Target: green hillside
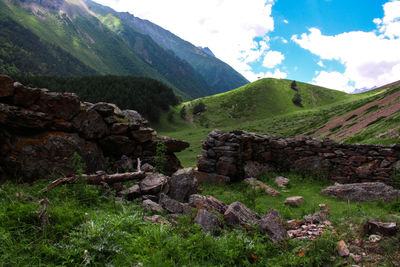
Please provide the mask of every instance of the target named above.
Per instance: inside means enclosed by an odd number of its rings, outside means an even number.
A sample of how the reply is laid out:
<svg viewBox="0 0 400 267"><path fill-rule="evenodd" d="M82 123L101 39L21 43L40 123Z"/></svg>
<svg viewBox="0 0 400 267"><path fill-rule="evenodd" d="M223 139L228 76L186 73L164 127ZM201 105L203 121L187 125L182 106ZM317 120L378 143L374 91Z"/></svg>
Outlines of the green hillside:
<svg viewBox="0 0 400 267"><path fill-rule="evenodd" d="M165 135L186 140L192 144L190 148L177 154L185 166L195 166L196 156L201 154L201 143L213 129L230 131L235 129L276 136L310 135L320 138L329 138L347 143L384 144L400 143L400 130L399 123L400 113L399 102L400 87L399 83L382 87L362 94L353 95L308 84L297 82L297 92L291 88L291 80L263 79L229 92L199 99L184 103L174 109L174 113L166 114L161 119L160 123L153 125L161 135ZM360 128L358 132L343 139L336 139L335 134L340 133L350 127L355 127L360 123ZM374 118L368 124L363 121L376 110L387 110L391 110L390 116ZM345 123L332 124L331 128L321 134L317 132L341 117ZM193 108L201 102L205 104L205 111L193 115ZM296 92L301 95L302 107L295 105L292 100ZM180 115L183 105L186 110L186 120L182 120ZM391 103L380 104L384 99L389 99ZM359 111L357 116L351 114L355 111Z"/></svg>
<svg viewBox="0 0 400 267"><path fill-rule="evenodd" d="M26 60L32 63L23 68L17 68L20 72L47 75L76 76L97 73L101 74L128 75L153 78L166 84L185 99L191 99L212 94L211 87L202 76L187 62L156 43L147 35L138 32L114 15L111 9L104 10L100 8L91 11L85 3L92 3L88 1L59 0L55 1L12 1L0 0L2 20L12 21L14 25L4 24L0 29L0 35L4 44L9 44L6 52L3 48L3 54L8 56L7 61L17 61L21 50L26 51ZM65 58L67 54L70 59L66 60L66 64L75 58L77 69L65 74L67 67L56 65L60 58ZM48 47L53 59L40 52ZM46 64L53 67L43 68L43 60L37 60L38 57L46 58ZM26 32L27 39L20 38L22 31ZM31 39L35 41L33 46Z"/></svg>
<svg viewBox="0 0 400 267"><path fill-rule="evenodd" d="M201 74L211 89L210 95L213 94L224 92L237 88L248 83L247 79L237 72L227 64L215 57L205 52L201 49L182 39L170 32L149 21L141 19L125 12L114 12L112 13L135 30L149 36L162 47L173 52L180 58L188 62L197 72ZM106 7L103 7L91 1L87 1L89 7L95 10L101 9L107 12L113 12Z"/></svg>
<svg viewBox="0 0 400 267"><path fill-rule="evenodd" d="M194 116L194 120L199 124L210 127L217 127L233 125L244 122L265 119L273 116L280 115L307 110L348 99L355 99L358 97L338 91L298 82L296 87L297 91L291 88L292 81L288 80L274 79L270 78L268 79L262 79L229 92L207 97L184 103L188 110L191 110L200 102L204 103L206 108L205 112ZM296 94L300 95L301 103L301 107L293 103L293 99Z"/></svg>

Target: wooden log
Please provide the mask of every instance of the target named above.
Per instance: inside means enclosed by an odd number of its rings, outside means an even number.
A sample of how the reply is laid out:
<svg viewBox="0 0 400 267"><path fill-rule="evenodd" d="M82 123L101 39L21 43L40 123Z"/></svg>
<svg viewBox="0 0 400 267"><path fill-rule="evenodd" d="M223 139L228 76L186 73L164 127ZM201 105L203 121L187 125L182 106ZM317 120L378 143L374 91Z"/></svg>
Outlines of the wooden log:
<svg viewBox="0 0 400 267"><path fill-rule="evenodd" d="M118 183L142 179L151 173L141 172L120 173L112 174L107 174L103 172L100 172L92 175L83 174L79 176L77 175L70 177L61 178L54 181L41 191L46 191L54 188L60 185L67 184L75 183L80 181L80 180L87 184L94 185L100 185Z"/></svg>

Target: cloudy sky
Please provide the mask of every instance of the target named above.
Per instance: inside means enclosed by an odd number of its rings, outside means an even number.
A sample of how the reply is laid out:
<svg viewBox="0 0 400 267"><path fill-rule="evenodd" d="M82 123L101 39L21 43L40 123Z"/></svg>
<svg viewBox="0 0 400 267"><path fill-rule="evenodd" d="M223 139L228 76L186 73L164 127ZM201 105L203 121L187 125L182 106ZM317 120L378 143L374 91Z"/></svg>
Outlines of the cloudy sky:
<svg viewBox="0 0 400 267"><path fill-rule="evenodd" d="M266 77L283 78L311 83L348 92L361 88L369 88L400 80L400 0L228 0L94 0L100 4L107 5L118 11L127 11L138 17L149 20L197 46L209 47L216 56L226 62L251 81Z"/></svg>

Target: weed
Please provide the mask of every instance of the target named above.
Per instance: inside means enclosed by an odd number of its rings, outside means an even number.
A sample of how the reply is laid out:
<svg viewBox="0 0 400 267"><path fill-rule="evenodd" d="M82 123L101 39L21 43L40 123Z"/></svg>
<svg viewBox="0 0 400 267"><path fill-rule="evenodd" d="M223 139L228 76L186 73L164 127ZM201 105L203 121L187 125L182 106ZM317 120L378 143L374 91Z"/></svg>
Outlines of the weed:
<svg viewBox="0 0 400 267"><path fill-rule="evenodd" d="M165 169L166 160L166 154L167 148L165 144L161 142L158 142L156 148L156 156L154 157L155 171L157 173L164 173Z"/></svg>

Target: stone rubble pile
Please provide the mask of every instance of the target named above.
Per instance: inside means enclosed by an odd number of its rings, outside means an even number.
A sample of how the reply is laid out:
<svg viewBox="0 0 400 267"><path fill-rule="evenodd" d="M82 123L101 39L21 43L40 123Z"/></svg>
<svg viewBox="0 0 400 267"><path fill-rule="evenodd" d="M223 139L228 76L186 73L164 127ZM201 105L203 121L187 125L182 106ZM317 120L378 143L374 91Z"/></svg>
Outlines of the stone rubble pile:
<svg viewBox="0 0 400 267"><path fill-rule="evenodd" d="M358 182L382 182L390 184L393 173L400 170L400 143L390 146L368 145L351 145L335 142L328 139L320 140L305 136L287 137L274 137L239 131L226 132L214 130L207 137L202 146L202 155L198 157L197 162L198 171L196 175L200 181L219 182L239 181L249 177L257 177L259 174L280 168L292 169L298 172L308 172L328 176L331 180L343 183Z"/></svg>
<svg viewBox="0 0 400 267"><path fill-rule="evenodd" d="M4 176L34 180L50 175L63 175L67 176L73 174L71 159L75 151L81 156L89 174L112 167L117 171L126 171L136 166L136 159L140 158L143 164L148 163L154 165L153 160L156 153L156 146L160 141L166 145L167 173L174 173L181 165L174 153L181 151L190 145L186 142L172 139L168 137L157 137L157 132L148 126L148 122L137 112L133 110L120 110L116 105L108 103L100 103L94 104L80 101L76 94L51 92L46 89L30 88L12 80L9 76L0 75L0 178Z"/></svg>

